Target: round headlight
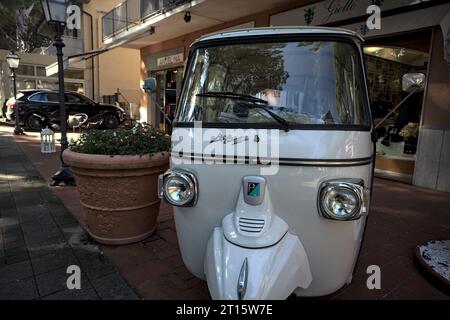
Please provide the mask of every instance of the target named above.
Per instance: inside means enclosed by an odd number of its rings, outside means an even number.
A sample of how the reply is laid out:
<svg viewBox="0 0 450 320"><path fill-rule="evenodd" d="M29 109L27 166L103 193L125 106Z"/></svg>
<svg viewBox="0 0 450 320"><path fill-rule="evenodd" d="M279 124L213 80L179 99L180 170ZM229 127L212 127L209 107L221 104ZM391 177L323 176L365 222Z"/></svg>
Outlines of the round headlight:
<svg viewBox="0 0 450 320"><path fill-rule="evenodd" d="M195 184L193 178L188 175L184 173L178 172L173 172L164 178L164 195L166 200L173 205L179 206L183 206L188 205L193 203L196 195Z"/></svg>
<svg viewBox="0 0 450 320"><path fill-rule="evenodd" d="M361 186L348 183L339 183L335 184L329 184L322 189L320 199L320 210L322 215L326 218L337 220L351 220L359 217L362 204L362 199Z"/></svg>

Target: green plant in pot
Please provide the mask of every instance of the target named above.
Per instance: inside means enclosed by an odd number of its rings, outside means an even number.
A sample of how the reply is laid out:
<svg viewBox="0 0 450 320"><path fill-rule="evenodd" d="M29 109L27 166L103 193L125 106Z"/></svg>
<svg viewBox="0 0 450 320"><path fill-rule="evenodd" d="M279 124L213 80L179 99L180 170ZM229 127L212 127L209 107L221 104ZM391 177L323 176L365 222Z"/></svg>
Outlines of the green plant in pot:
<svg viewBox="0 0 450 320"><path fill-rule="evenodd" d="M170 138L146 124L137 124L131 128L116 130L88 130L81 134L79 139L71 142L71 147L63 152L63 160L69 165L75 176L82 206L84 208L87 230L94 239L100 243L117 245L130 243L139 241L151 235L156 229L156 221L159 211L160 201L157 194L157 187L158 175L167 169L169 160Z"/></svg>

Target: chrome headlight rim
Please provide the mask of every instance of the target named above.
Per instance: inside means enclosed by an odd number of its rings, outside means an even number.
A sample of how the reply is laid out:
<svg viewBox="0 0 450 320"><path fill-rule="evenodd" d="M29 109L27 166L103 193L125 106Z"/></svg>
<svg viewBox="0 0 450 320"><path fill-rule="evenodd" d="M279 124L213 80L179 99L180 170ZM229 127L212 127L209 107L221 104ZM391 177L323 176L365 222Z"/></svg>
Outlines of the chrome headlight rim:
<svg viewBox="0 0 450 320"><path fill-rule="evenodd" d="M360 218L363 212L364 200L364 182L362 179L348 178L346 179L337 179L329 180L322 182L319 188L318 199L318 207L319 215L324 218L337 221L349 221L356 220ZM341 216L335 214L326 206L325 202L325 198L328 193L332 191L338 191L340 190L353 193L357 201L357 204L350 214Z"/></svg>
<svg viewBox="0 0 450 320"><path fill-rule="evenodd" d="M188 207L196 205L198 197L198 186L197 179L195 174L189 171L182 169L170 169L160 176L159 197L164 199L170 204L175 206L184 207ZM184 180L187 186L192 190L193 196L185 201L181 202L175 201L167 194L166 184L170 178L174 178Z"/></svg>

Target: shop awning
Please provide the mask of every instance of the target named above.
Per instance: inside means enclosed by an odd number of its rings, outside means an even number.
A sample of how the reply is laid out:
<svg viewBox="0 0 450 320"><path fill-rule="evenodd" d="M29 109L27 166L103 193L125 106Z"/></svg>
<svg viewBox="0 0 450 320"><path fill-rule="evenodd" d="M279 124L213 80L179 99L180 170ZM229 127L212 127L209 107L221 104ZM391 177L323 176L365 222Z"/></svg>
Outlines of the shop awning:
<svg viewBox="0 0 450 320"><path fill-rule="evenodd" d="M64 57L63 62L63 66L64 70L72 66L77 67L73 65L89 59L90 59L103 53L124 45L134 39L125 40L121 41L99 48L80 53L71 55L67 57ZM56 74L58 71L58 66L57 62L56 62L46 67L46 76L50 76ZM148 36L154 33L154 29L155 28L151 27L147 30L145 30L141 33L140 37Z"/></svg>

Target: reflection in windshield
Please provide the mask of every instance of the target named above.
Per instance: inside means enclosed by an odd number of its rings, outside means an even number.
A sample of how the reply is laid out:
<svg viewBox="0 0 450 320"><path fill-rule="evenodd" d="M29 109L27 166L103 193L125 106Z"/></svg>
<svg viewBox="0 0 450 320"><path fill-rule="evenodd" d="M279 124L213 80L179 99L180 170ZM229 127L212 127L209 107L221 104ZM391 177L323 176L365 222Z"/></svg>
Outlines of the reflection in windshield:
<svg viewBox="0 0 450 320"><path fill-rule="evenodd" d="M197 49L189 67L177 117L177 122L191 122L195 120L212 123L273 123L274 119L265 109L252 109L242 112L241 101L225 96L213 97L204 94L208 92L225 92L251 96L267 101L271 111L293 124L347 124L368 125L368 112L364 106L361 73L358 61L359 57L355 47L348 43L331 41L239 44L217 46Z"/></svg>

